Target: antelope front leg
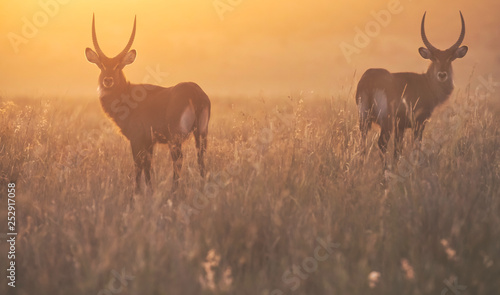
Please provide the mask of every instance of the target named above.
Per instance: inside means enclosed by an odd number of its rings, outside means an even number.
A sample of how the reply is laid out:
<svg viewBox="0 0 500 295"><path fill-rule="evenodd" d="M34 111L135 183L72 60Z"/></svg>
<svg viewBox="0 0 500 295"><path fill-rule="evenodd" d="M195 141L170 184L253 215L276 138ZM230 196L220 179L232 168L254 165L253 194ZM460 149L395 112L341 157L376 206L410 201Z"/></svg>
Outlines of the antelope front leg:
<svg viewBox="0 0 500 295"><path fill-rule="evenodd" d="M136 185L135 186L135 194L141 194L141 181L142 171L146 169L145 173L147 186L151 186L150 179L150 157L148 157L148 149L144 148L143 144L134 143L136 142L131 142L133 158L134 160L136 177L135 178Z"/></svg>
<svg viewBox="0 0 500 295"><path fill-rule="evenodd" d="M141 159L140 158L137 154L134 155L135 173L136 177L135 178L135 193L138 194L141 192L141 180L142 172L143 168Z"/></svg>
<svg viewBox="0 0 500 295"><path fill-rule="evenodd" d="M153 145L152 145L145 151L144 164L144 173L146 185L150 192L151 191L152 193L153 187L152 189L151 176L151 167L153 152Z"/></svg>

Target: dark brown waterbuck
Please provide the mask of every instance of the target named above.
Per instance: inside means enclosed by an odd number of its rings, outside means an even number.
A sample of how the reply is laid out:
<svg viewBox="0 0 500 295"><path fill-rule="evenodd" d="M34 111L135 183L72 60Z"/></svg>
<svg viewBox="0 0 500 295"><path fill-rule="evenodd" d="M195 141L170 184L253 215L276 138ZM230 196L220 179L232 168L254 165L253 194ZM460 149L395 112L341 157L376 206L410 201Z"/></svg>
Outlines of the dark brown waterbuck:
<svg viewBox="0 0 500 295"><path fill-rule="evenodd" d="M360 122L360 128L363 143L365 143L367 133L373 123L378 124L381 128L378 145L383 155L386 154L388 142L394 128L395 136L394 142L395 148L393 156L397 159L401 151L405 128L413 128L414 137L417 142L421 141L426 122L430 117L434 109L448 99L454 89L452 63L455 59L464 57L468 51L468 46L461 46L465 36L465 21L460 11L462 27L460 35L457 42L447 50L440 50L433 46L426 37L425 28L425 12L421 24L421 36L425 47L418 48L420 55L425 59L429 59L431 63L426 73L422 74L405 72L401 73L392 73L384 69L369 69L363 75L357 87L356 102L358 107Z"/></svg>
<svg viewBox="0 0 500 295"><path fill-rule="evenodd" d="M173 162L173 191L177 188L183 159L182 144L193 132L195 138L200 174L205 177L204 154L207 147L207 137L211 108L210 100L203 90L195 83L181 83L173 87L168 88L147 84L132 84L126 80L123 71L124 67L134 62L136 55L136 50L130 50L135 37L136 27L135 19L132 33L128 43L121 53L112 59L105 55L98 44L95 28L95 18L92 19L92 39L96 52L87 47L85 53L88 61L97 65L101 71L98 82L99 86L99 96L102 107L105 112L116 124L126 138L130 141L136 174L136 192L141 192L141 178L143 170L147 187L151 188L151 164L153 152L153 148L156 143L168 144Z"/></svg>

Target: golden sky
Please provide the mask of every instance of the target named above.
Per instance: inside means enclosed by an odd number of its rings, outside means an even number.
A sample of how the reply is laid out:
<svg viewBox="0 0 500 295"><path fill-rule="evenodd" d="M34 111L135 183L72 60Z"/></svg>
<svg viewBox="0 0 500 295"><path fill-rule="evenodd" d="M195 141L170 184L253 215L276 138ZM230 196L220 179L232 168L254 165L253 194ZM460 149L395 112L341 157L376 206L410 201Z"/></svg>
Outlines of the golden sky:
<svg viewBox="0 0 500 295"><path fill-rule="evenodd" d="M465 86L473 69L485 75L498 73L499 55L497 36L500 25L497 14L500 7L499 1L485 0L474 3L463 0L432 1L428 0L320 0L312 1L222 0L1 0L0 8L0 96L8 97L21 95L83 97L94 97L99 72L96 66L87 62L83 53L86 47L92 47L91 30L92 13L96 15L97 33L101 47L110 56L114 56L126 45L131 32L134 16L137 15L137 32L133 48L139 53L135 63L125 68L125 75L134 83L140 82L157 69L163 74L157 79L159 85L170 86L183 81L196 81L211 95L229 95L288 94L294 91L311 91L330 95L340 88L349 87L355 70L358 76L369 67L385 67L392 71L425 71L428 63L418 55L417 50L422 44L419 28L423 12L428 10L427 27L429 39L438 47L448 47L456 41L460 30L459 9L463 12L467 25L465 44L470 48L469 55L454 64L457 87ZM399 9L370 41L368 45L346 59L340 48L341 43L353 44L357 28L364 30L366 25L374 20L373 12L388 10L391 5Z"/></svg>

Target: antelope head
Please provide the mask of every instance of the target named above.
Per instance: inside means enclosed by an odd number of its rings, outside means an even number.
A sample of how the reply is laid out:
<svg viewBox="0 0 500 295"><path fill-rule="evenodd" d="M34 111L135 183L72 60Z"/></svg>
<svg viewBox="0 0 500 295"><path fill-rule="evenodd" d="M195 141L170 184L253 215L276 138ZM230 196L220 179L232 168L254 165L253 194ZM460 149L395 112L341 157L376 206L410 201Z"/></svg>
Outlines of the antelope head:
<svg viewBox="0 0 500 295"><path fill-rule="evenodd" d="M127 83L123 73L123 69L125 66L134 62L136 57L136 50L130 50L134 40L136 29L136 19L134 19L134 24L131 36L127 45L117 56L110 58L105 55L98 44L95 27L95 18L93 15L92 28L92 34L93 44L96 51L94 51L90 48L86 48L85 53L88 61L97 65L101 71L98 83L101 90L107 91L119 88L120 87Z"/></svg>
<svg viewBox="0 0 500 295"><path fill-rule="evenodd" d="M426 13L424 13L421 25L421 34L425 47L419 48L419 53L424 59L428 59L432 62L427 72L433 80L435 78L438 82L443 83L448 82L452 84L453 76L452 63L455 59L464 57L468 51L468 46L461 46L465 36L465 23L461 11L460 13L462 27L460 35L456 43L448 49L444 50L439 50L431 44L427 38L425 31L425 19Z"/></svg>

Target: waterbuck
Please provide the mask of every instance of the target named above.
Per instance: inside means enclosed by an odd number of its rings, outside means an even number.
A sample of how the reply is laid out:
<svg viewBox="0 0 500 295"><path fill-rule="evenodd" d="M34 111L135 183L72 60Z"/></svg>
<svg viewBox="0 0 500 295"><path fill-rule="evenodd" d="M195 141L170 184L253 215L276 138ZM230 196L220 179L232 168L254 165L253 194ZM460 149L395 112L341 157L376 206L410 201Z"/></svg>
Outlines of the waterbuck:
<svg viewBox="0 0 500 295"><path fill-rule="evenodd" d="M367 133L373 123L378 124L381 128L378 144L384 160L393 128L395 133L394 146L394 159L398 158L401 151L405 128L413 128L414 137L418 144L421 141L426 122L430 117L434 109L448 99L454 89L452 63L455 59L464 57L468 51L468 46L461 46L465 36L465 21L460 11L462 27L460 35L457 42L447 50L440 50L433 46L426 37L425 28L425 19L426 13L424 13L421 24L421 36L425 47L418 48L420 55L425 59L429 59L431 63L426 73L422 74L404 72L400 73L392 73L384 69L368 69L363 75L357 87L356 102L358 107L360 122L359 124L363 143L365 143Z"/></svg>
<svg viewBox="0 0 500 295"><path fill-rule="evenodd" d="M123 135L130 141L132 153L135 164L135 189L138 194L141 190L141 178L143 170L147 186L151 189L151 164L153 152L153 148L156 143L168 144L173 162L173 192L177 189L183 159L182 144L193 132L195 139L199 166L201 177L205 176L204 156L207 146L207 137L211 108L210 100L203 90L195 83L181 83L173 87L167 88L146 84L132 84L126 80L123 71L124 67L134 62L136 57L136 50L130 50L135 37L136 27L135 19L131 36L125 48L115 58L110 58L105 55L98 44L95 28L95 17L93 17L92 26L92 34L93 44L96 51L86 47L85 53L88 61L97 65L101 71L98 82L99 97L103 110L118 127Z"/></svg>

